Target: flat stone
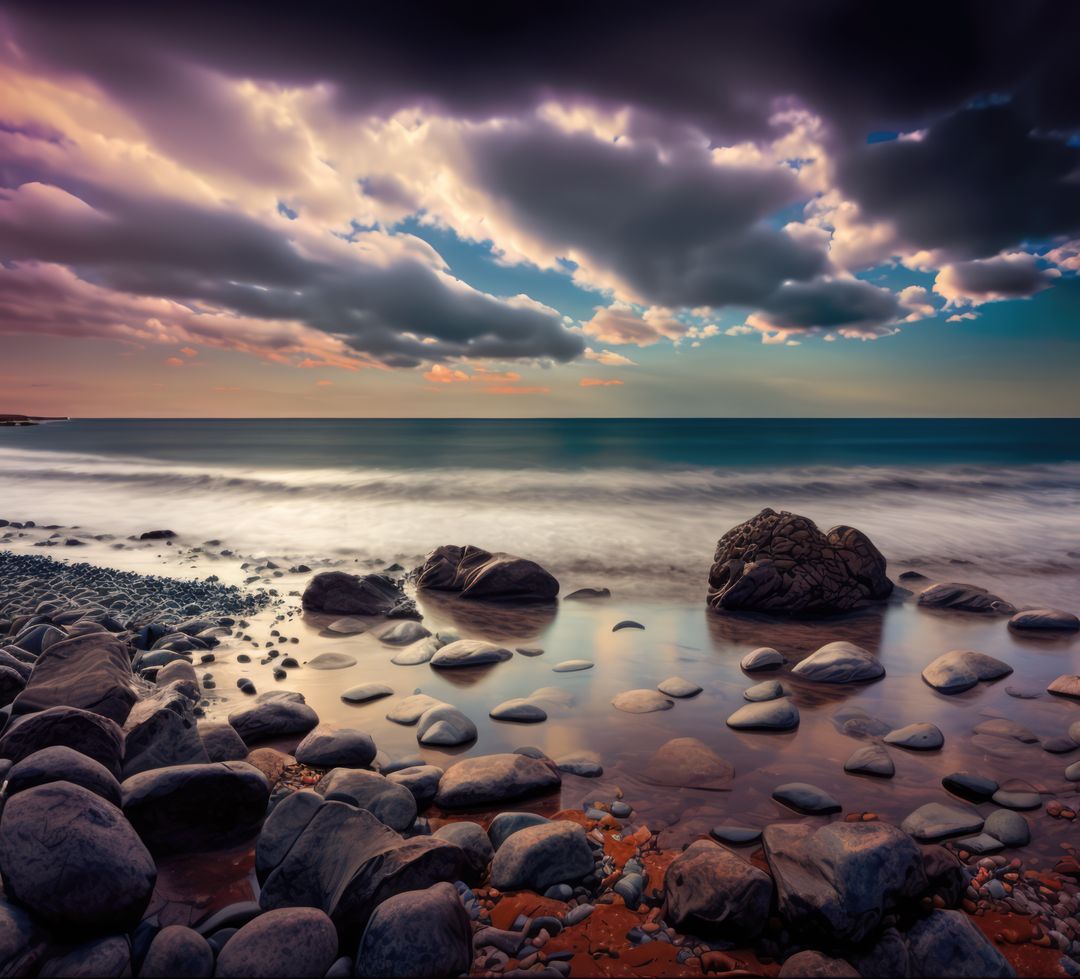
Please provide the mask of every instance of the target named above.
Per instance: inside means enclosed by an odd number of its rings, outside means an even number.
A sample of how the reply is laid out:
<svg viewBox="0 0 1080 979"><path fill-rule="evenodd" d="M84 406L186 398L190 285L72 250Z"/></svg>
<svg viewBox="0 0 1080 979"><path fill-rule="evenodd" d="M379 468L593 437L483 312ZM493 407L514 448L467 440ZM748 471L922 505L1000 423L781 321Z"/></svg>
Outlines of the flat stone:
<svg viewBox="0 0 1080 979"><path fill-rule="evenodd" d="M1035 631L1075 631L1080 630L1080 618L1071 613L1060 610L1047 608L1040 608L1021 611L1012 616L1008 624L1011 629Z"/></svg>
<svg viewBox="0 0 1080 979"><path fill-rule="evenodd" d="M1047 688L1047 692L1060 696L1075 698L1080 698L1080 675L1072 674L1074 675L1063 674L1050 683Z"/></svg>
<svg viewBox="0 0 1080 979"><path fill-rule="evenodd" d="M630 713L645 713L671 709L674 703L655 690L643 689L636 689L622 692L616 695L611 702L613 706L622 711Z"/></svg>
<svg viewBox="0 0 1080 979"><path fill-rule="evenodd" d="M895 773L895 765L887 751L880 744L872 743L858 749L844 762L844 771L854 774L862 774L885 778L891 778Z"/></svg>
<svg viewBox="0 0 1080 979"><path fill-rule="evenodd" d="M336 768L325 775L316 786L314 790L328 800L343 802L371 812L380 822L401 833L413 825L417 814L417 804L413 793L406 787L375 772L342 768Z"/></svg>
<svg viewBox="0 0 1080 979"><path fill-rule="evenodd" d="M749 703L738 709L726 719L727 725L735 729L760 730L791 730L800 724L800 714L795 704L787 697L759 703Z"/></svg>
<svg viewBox="0 0 1080 979"><path fill-rule="evenodd" d="M720 842L729 845L741 846L756 843L761 837L763 832L759 829L727 824L723 824L712 827L710 835Z"/></svg>
<svg viewBox="0 0 1080 979"><path fill-rule="evenodd" d="M779 651L770 647L760 647L746 654L740 661L740 665L743 670L750 672L762 670L776 669L784 664L785 659Z"/></svg>
<svg viewBox="0 0 1080 979"><path fill-rule="evenodd" d="M547 714L542 708L526 699L516 698L504 702L496 706L489 712L489 716L497 720L524 723L537 723L547 720Z"/></svg>
<svg viewBox="0 0 1080 979"><path fill-rule="evenodd" d="M703 690L701 686L678 676L672 676L660 682L657 687L660 692L669 696L677 698L687 698L695 696Z"/></svg>
<svg viewBox="0 0 1080 979"><path fill-rule="evenodd" d="M463 759L447 768L434 801L442 808L473 808L549 791L560 787L561 778L557 771L541 760L514 753L489 755Z"/></svg>
<svg viewBox="0 0 1080 979"><path fill-rule="evenodd" d="M406 697L397 703L386 716L388 720L404 725L411 725L416 724L424 713L433 707L443 706L444 702L425 694L417 693Z"/></svg>
<svg viewBox="0 0 1080 979"><path fill-rule="evenodd" d="M551 671L560 673L581 671L593 668L594 664L592 661L581 659L571 659L556 664Z"/></svg>
<svg viewBox="0 0 1080 979"><path fill-rule="evenodd" d="M393 625L379 634L380 641L389 645L407 646L432 635L430 631L418 622L412 621L403 621Z"/></svg>
<svg viewBox="0 0 1080 979"><path fill-rule="evenodd" d="M341 699L348 703L364 703L384 697L392 695L394 691L391 687L383 683L372 681L351 687L341 694Z"/></svg>
<svg viewBox="0 0 1080 979"><path fill-rule="evenodd" d="M913 750L936 750L944 744L944 737L939 729L931 723L921 722L908 725L890 732L884 736L884 741L888 744Z"/></svg>
<svg viewBox="0 0 1080 979"><path fill-rule="evenodd" d="M733 764L698 739L692 738L678 738L667 741L651 756L644 769L642 775L646 781L659 785L720 791L730 789L735 770Z"/></svg>
<svg viewBox="0 0 1080 979"><path fill-rule="evenodd" d="M239 979L243 977L283 975L321 979L337 957L338 937L334 924L324 911L310 907L292 907L266 911L239 929L228 941L218 956L214 975L223 979Z"/></svg>
<svg viewBox="0 0 1080 979"><path fill-rule="evenodd" d="M485 641L477 640L457 640L446 645L436 652L430 661L430 666L438 668L453 668L482 665L501 662L511 658L513 654L510 650Z"/></svg>
<svg viewBox="0 0 1080 979"><path fill-rule="evenodd" d="M419 719L416 734L417 739L420 744L450 747L469 743L475 740L478 734L475 724L460 710L448 704L441 704L429 708Z"/></svg>
<svg viewBox="0 0 1080 979"><path fill-rule="evenodd" d="M853 705L848 704L840 707L833 712L833 723L840 732L846 736L858 738L878 738L891 731L891 726L871 715L861 708Z"/></svg>
<svg viewBox="0 0 1080 979"><path fill-rule="evenodd" d="M998 809L988 815L983 828L985 833L990 835L1000 841L1005 847L1018 847L1027 845L1030 841L1030 828L1028 822L1020 813L1006 809Z"/></svg>
<svg viewBox="0 0 1080 979"><path fill-rule="evenodd" d="M611 594L610 590L605 587L585 587L576 590L565 596L564 600L590 600L610 598Z"/></svg>
<svg viewBox="0 0 1080 979"><path fill-rule="evenodd" d="M534 657L543 655L544 649L540 647L524 646L516 647L516 652L527 657Z"/></svg>
<svg viewBox="0 0 1080 979"><path fill-rule="evenodd" d="M1045 738L1041 742L1041 746L1044 751L1053 754L1066 754L1076 750L1080 747L1071 737L1065 736Z"/></svg>
<svg viewBox="0 0 1080 979"><path fill-rule="evenodd" d="M626 629L644 630L646 626L634 620L621 620L612 627L612 633Z"/></svg>
<svg viewBox="0 0 1080 979"><path fill-rule="evenodd" d="M922 672L922 677L927 684L942 693L955 694L971 688L981 681L991 681L1013 673L1012 667L1000 660L977 652L964 650L952 650L940 656L928 665Z"/></svg>
<svg viewBox="0 0 1080 979"><path fill-rule="evenodd" d="M957 772L946 776L942 780L943 786L950 791L971 801L984 801L992 796L999 788L998 783L986 777L967 772Z"/></svg>
<svg viewBox="0 0 1080 979"><path fill-rule="evenodd" d="M839 641L824 645L794 666L791 674L802 679L815 682L840 684L873 681L885 675L885 669L868 651L850 642Z"/></svg>
<svg viewBox="0 0 1080 979"><path fill-rule="evenodd" d="M295 750L296 760L302 764L323 768L363 768L369 766L376 754L376 747L370 735L358 729L328 724L320 724L306 735Z"/></svg>
<svg viewBox="0 0 1080 979"><path fill-rule="evenodd" d="M933 842L950 837L980 832L985 820L973 809L953 803L929 803L919 807L901 822L901 828L920 842Z"/></svg>
<svg viewBox="0 0 1080 979"><path fill-rule="evenodd" d="M1033 744L1038 742L1038 737L1029 729L1015 721L1005 718L991 718L976 725L973 733L1005 738L1010 738L1026 744Z"/></svg>
<svg viewBox="0 0 1080 979"><path fill-rule="evenodd" d="M316 656L304 664L309 668L317 670L336 670L354 666L357 662L356 658L347 654L331 652L327 652Z"/></svg>
<svg viewBox="0 0 1080 979"><path fill-rule="evenodd" d="M936 609L987 614L1011 615L1016 611L1013 605L981 587L963 583L948 582L933 584L920 593L917 600L919 606Z"/></svg>
<svg viewBox="0 0 1080 979"><path fill-rule="evenodd" d="M1042 798L1038 792L1020 789L1001 788L990 798L996 805L1013 810L1031 810L1041 808L1042 804Z"/></svg>
<svg viewBox="0 0 1080 979"><path fill-rule="evenodd" d="M783 696L784 693L782 685L776 680L767 680L745 689L743 693L744 699L751 702L763 702L773 700Z"/></svg>
<svg viewBox="0 0 1080 979"><path fill-rule="evenodd" d="M327 630L338 634L349 635L360 634L367 631L368 626L366 621L357 617L352 616L348 616L335 620L325 627Z"/></svg>
<svg viewBox="0 0 1080 979"><path fill-rule="evenodd" d="M411 666L424 664L429 662L443 645L439 639L433 636L429 636L402 648L392 657L391 662L396 665Z"/></svg>
<svg viewBox="0 0 1080 979"><path fill-rule="evenodd" d="M527 888L541 893L554 884L576 882L593 871L592 852L586 839L584 829L576 823L565 821L554 821L548 823L524 828L508 837L496 852L491 865L490 885L502 890L513 890Z"/></svg>
<svg viewBox="0 0 1080 979"><path fill-rule="evenodd" d="M799 812L814 815L835 813L842 810L841 804L822 789L805 782L791 782L777 787L772 794L773 798Z"/></svg>
<svg viewBox="0 0 1080 979"><path fill-rule="evenodd" d="M598 754L584 750L561 756L556 761L557 766L561 772L575 775L579 777L592 778L600 777L603 773L603 767Z"/></svg>
<svg viewBox="0 0 1080 979"><path fill-rule="evenodd" d="M956 840L956 846L960 849L966 850L977 855L984 855L998 852L1004 848L1004 843L995 837L984 832L976 836Z"/></svg>

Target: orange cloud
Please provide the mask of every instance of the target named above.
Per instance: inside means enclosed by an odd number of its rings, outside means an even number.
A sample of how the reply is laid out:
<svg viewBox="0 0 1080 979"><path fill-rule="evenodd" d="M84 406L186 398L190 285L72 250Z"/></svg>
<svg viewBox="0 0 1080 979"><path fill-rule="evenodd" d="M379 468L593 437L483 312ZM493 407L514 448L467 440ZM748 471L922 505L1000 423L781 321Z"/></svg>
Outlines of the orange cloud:
<svg viewBox="0 0 1080 979"><path fill-rule="evenodd" d="M541 386L524 387L520 387L509 385L488 386L484 391L489 394L506 395L531 394L546 394L550 393L550 388Z"/></svg>
<svg viewBox="0 0 1080 979"><path fill-rule="evenodd" d="M184 360L178 357L170 357L165 360L166 364L170 366L179 368L184 366Z"/></svg>
<svg viewBox="0 0 1080 979"><path fill-rule="evenodd" d="M623 385L623 381L619 379L607 379L589 378L587 377L580 380L580 387L617 386Z"/></svg>
<svg viewBox="0 0 1080 979"><path fill-rule="evenodd" d="M315 382L316 386L325 387L333 386L334 382L330 380L320 379Z"/></svg>
<svg viewBox="0 0 1080 979"><path fill-rule="evenodd" d="M450 384L463 383L480 385L483 391L488 394L508 395L519 394L550 394L550 388L541 386L520 386L521 375L514 371L496 371L477 366L472 374L440 364L434 364L430 370L424 373L425 379L438 384Z"/></svg>
<svg viewBox="0 0 1080 979"><path fill-rule="evenodd" d="M196 357L198 355L198 351L191 347L184 347L180 349L180 353L190 358Z"/></svg>

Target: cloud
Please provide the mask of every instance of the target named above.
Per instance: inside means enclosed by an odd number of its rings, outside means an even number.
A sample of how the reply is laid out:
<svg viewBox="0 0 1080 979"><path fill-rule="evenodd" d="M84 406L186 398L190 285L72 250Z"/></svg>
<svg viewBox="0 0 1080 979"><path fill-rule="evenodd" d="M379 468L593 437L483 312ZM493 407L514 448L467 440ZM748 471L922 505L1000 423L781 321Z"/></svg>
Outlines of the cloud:
<svg viewBox="0 0 1080 979"><path fill-rule="evenodd" d="M583 388L594 387L620 386L625 383L619 379L608 379L582 378L578 384Z"/></svg>
<svg viewBox="0 0 1080 979"><path fill-rule="evenodd" d="M858 279L822 279L806 283L786 283L767 299L761 310L747 317L746 325L760 331L766 343L786 342L792 334L832 332L848 338L870 339L896 332L895 324L903 311L900 298L889 290Z"/></svg>
<svg viewBox="0 0 1080 979"><path fill-rule="evenodd" d="M597 351L587 347L584 354L584 358L608 366L636 366L636 362L621 354L606 349L601 351Z"/></svg>
<svg viewBox="0 0 1080 979"><path fill-rule="evenodd" d="M438 384L466 384L479 387L484 393L502 395L517 395L546 394L550 393L550 387L522 385L518 382L522 380L520 373L513 371L496 371L481 367L475 367L473 373L439 364L435 364L423 376L431 382Z"/></svg>
<svg viewBox="0 0 1080 979"><path fill-rule="evenodd" d="M665 338L676 341L685 336L690 328L675 318L670 309L652 307L640 312L627 303L617 301L606 307L597 307L593 317L581 326L585 334L602 342L617 345L635 345L641 347L650 346Z"/></svg>
<svg viewBox="0 0 1080 979"><path fill-rule="evenodd" d="M315 381L315 385L321 387L325 387L334 386L334 382L330 380L326 379L320 379Z"/></svg>
<svg viewBox="0 0 1080 979"><path fill-rule="evenodd" d="M943 266L934 280L934 290L946 299L947 305L980 305L984 303L1009 299L1028 298L1050 287L1062 275L1058 269L1041 267L1036 256L1020 252L1006 254L990 259L950 264Z"/></svg>
<svg viewBox="0 0 1080 979"><path fill-rule="evenodd" d="M191 347L183 347L180 349L180 353L189 358L193 358L198 355L198 351Z"/></svg>
<svg viewBox="0 0 1080 979"><path fill-rule="evenodd" d="M169 366L176 368L180 368L185 366L185 362L182 358L176 357L168 357L164 362Z"/></svg>

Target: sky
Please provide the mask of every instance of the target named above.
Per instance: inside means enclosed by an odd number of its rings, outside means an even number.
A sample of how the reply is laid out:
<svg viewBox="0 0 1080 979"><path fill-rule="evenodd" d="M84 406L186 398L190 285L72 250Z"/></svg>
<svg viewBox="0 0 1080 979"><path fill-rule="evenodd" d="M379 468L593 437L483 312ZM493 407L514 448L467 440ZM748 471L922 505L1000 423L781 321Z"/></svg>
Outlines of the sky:
<svg viewBox="0 0 1080 979"><path fill-rule="evenodd" d="M1031 1L879 4L834 0L745 4L611 3L480 6L64 3L0 3L0 412L105 417L1077 416L1080 408L1080 58L1080 4Z"/></svg>

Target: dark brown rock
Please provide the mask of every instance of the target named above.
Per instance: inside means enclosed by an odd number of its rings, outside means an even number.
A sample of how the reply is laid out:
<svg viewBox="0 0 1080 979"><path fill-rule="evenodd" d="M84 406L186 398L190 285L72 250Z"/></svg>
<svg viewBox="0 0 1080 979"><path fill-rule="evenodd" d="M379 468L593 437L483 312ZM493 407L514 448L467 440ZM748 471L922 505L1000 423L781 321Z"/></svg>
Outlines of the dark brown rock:
<svg viewBox="0 0 1080 979"><path fill-rule="evenodd" d="M416 569L418 588L459 592L462 597L490 601L551 601L558 595L559 583L550 573L533 561L500 552L492 553L473 546L443 545L430 552L421 566Z"/></svg>
<svg viewBox="0 0 1080 979"><path fill-rule="evenodd" d="M1013 615L1016 610L1012 604L980 587L975 585L951 582L933 584L920 593L917 602L919 606L927 608L987 614Z"/></svg>
<svg viewBox="0 0 1080 979"><path fill-rule="evenodd" d="M338 571L318 573L308 584L302 596L303 607L309 611L339 614L366 615L378 616L391 614L397 607L409 601L400 585L390 576L382 574L353 575Z"/></svg>
<svg viewBox="0 0 1080 979"><path fill-rule="evenodd" d="M118 779L121 774L121 760L124 750L124 738L121 728L114 721L92 712L72 707L56 707L15 718L0 738L0 757L16 762L44 748L58 745L70 747L99 762Z"/></svg>

